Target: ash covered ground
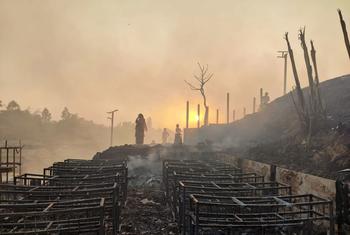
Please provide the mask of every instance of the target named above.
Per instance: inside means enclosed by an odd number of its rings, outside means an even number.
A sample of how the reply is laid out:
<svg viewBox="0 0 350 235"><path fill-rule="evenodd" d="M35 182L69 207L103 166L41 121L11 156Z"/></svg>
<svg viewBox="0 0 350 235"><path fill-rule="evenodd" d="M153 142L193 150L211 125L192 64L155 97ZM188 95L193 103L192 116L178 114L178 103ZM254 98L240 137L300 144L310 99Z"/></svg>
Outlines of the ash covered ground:
<svg viewBox="0 0 350 235"><path fill-rule="evenodd" d="M121 216L121 230L120 234L127 235L152 234L159 235L178 234L177 225L173 222L173 218L169 206L167 206L165 196L161 186L162 166L162 162L160 159L160 155L162 150L160 146L151 147L147 146L123 146L119 147L111 148L100 155L107 158L113 156L117 156L128 161L128 195ZM132 149L133 156L128 156L124 154Z"/></svg>

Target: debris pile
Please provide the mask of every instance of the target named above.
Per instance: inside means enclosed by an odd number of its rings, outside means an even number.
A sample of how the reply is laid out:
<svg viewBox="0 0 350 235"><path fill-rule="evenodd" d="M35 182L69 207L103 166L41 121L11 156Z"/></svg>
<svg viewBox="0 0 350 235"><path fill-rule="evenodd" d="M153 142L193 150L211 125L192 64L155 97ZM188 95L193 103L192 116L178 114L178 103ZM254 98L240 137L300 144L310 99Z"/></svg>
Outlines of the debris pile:
<svg viewBox="0 0 350 235"><path fill-rule="evenodd" d="M128 198L124 209L122 215L122 219L121 234L125 235L148 234L162 235L169 234L178 234L177 228L177 224L173 222L170 208L166 204L165 196L159 187L153 187L148 186L144 187L138 187L130 188L128 192Z"/></svg>
<svg viewBox="0 0 350 235"><path fill-rule="evenodd" d="M173 221L171 211L166 203L164 192L161 189L162 162L161 162L159 154L153 152L148 154L147 156L142 155L128 156L128 194L122 215L121 234L125 235L142 234L157 234L161 235L170 234L177 234L177 226Z"/></svg>

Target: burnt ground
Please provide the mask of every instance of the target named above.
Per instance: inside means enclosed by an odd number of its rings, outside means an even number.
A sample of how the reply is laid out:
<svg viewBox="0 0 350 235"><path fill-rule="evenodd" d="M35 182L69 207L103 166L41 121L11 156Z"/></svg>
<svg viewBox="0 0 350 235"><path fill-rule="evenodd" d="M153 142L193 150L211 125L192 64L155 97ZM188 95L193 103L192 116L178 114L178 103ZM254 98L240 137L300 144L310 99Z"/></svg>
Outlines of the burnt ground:
<svg viewBox="0 0 350 235"><path fill-rule="evenodd" d="M282 140L271 143L259 144L249 148L241 149L238 154L245 158L275 165L293 170L331 179L336 179L338 175L338 171L345 169L350 168L350 129L343 133L339 133L336 131L329 131L326 133L319 133L318 135L314 136L309 145L306 145L301 138L296 137Z"/></svg>
<svg viewBox="0 0 350 235"><path fill-rule="evenodd" d="M164 193L159 187L147 187L131 187L128 191L128 198L125 207L122 211L122 221L121 234L125 235L152 234L157 235L174 234L178 234L177 230L177 226L173 221L170 208L166 204Z"/></svg>
<svg viewBox="0 0 350 235"><path fill-rule="evenodd" d="M178 234L177 225L174 223L170 208L166 202L164 191L162 190L161 183L162 165L157 155L151 154L147 156L129 156L128 159L129 178L128 183L128 193L126 202L124 208L122 209L121 230L121 235L137 235L142 234L153 235Z"/></svg>

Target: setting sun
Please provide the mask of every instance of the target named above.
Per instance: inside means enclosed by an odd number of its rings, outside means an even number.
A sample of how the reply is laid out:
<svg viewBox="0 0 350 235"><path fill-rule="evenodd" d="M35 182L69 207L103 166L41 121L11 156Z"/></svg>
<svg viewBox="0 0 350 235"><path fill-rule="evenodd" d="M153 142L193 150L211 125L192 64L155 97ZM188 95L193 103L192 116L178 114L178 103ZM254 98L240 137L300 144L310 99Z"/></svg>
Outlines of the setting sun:
<svg viewBox="0 0 350 235"><path fill-rule="evenodd" d="M197 115L195 115L195 120L198 121L199 120L199 116Z"/></svg>
<svg viewBox="0 0 350 235"><path fill-rule="evenodd" d="M189 118L189 126L191 127L196 126L198 121L200 120L200 116L198 116L198 114L194 111L190 111Z"/></svg>

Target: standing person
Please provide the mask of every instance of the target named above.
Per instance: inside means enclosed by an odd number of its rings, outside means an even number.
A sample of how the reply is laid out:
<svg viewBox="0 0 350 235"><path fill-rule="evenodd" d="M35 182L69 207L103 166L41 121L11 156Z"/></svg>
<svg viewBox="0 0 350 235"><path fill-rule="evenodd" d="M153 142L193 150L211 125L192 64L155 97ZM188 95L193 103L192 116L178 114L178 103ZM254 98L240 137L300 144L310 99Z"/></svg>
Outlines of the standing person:
<svg viewBox="0 0 350 235"><path fill-rule="evenodd" d="M266 91L264 96L262 96L261 105L261 109L264 109L270 101L270 97L268 91L267 93Z"/></svg>
<svg viewBox="0 0 350 235"><path fill-rule="evenodd" d="M179 128L179 124L176 125L175 135L175 139L174 144L177 145L181 145L182 143L182 131L180 127Z"/></svg>
<svg viewBox="0 0 350 235"><path fill-rule="evenodd" d="M167 143L167 140L169 136L169 132L168 132L167 128L165 128L163 129L162 138L162 143L165 144Z"/></svg>
<svg viewBox="0 0 350 235"><path fill-rule="evenodd" d="M144 142L144 132L147 131L147 127L144 116L140 113L137 118L135 122L136 124L135 130L136 144L143 144Z"/></svg>

